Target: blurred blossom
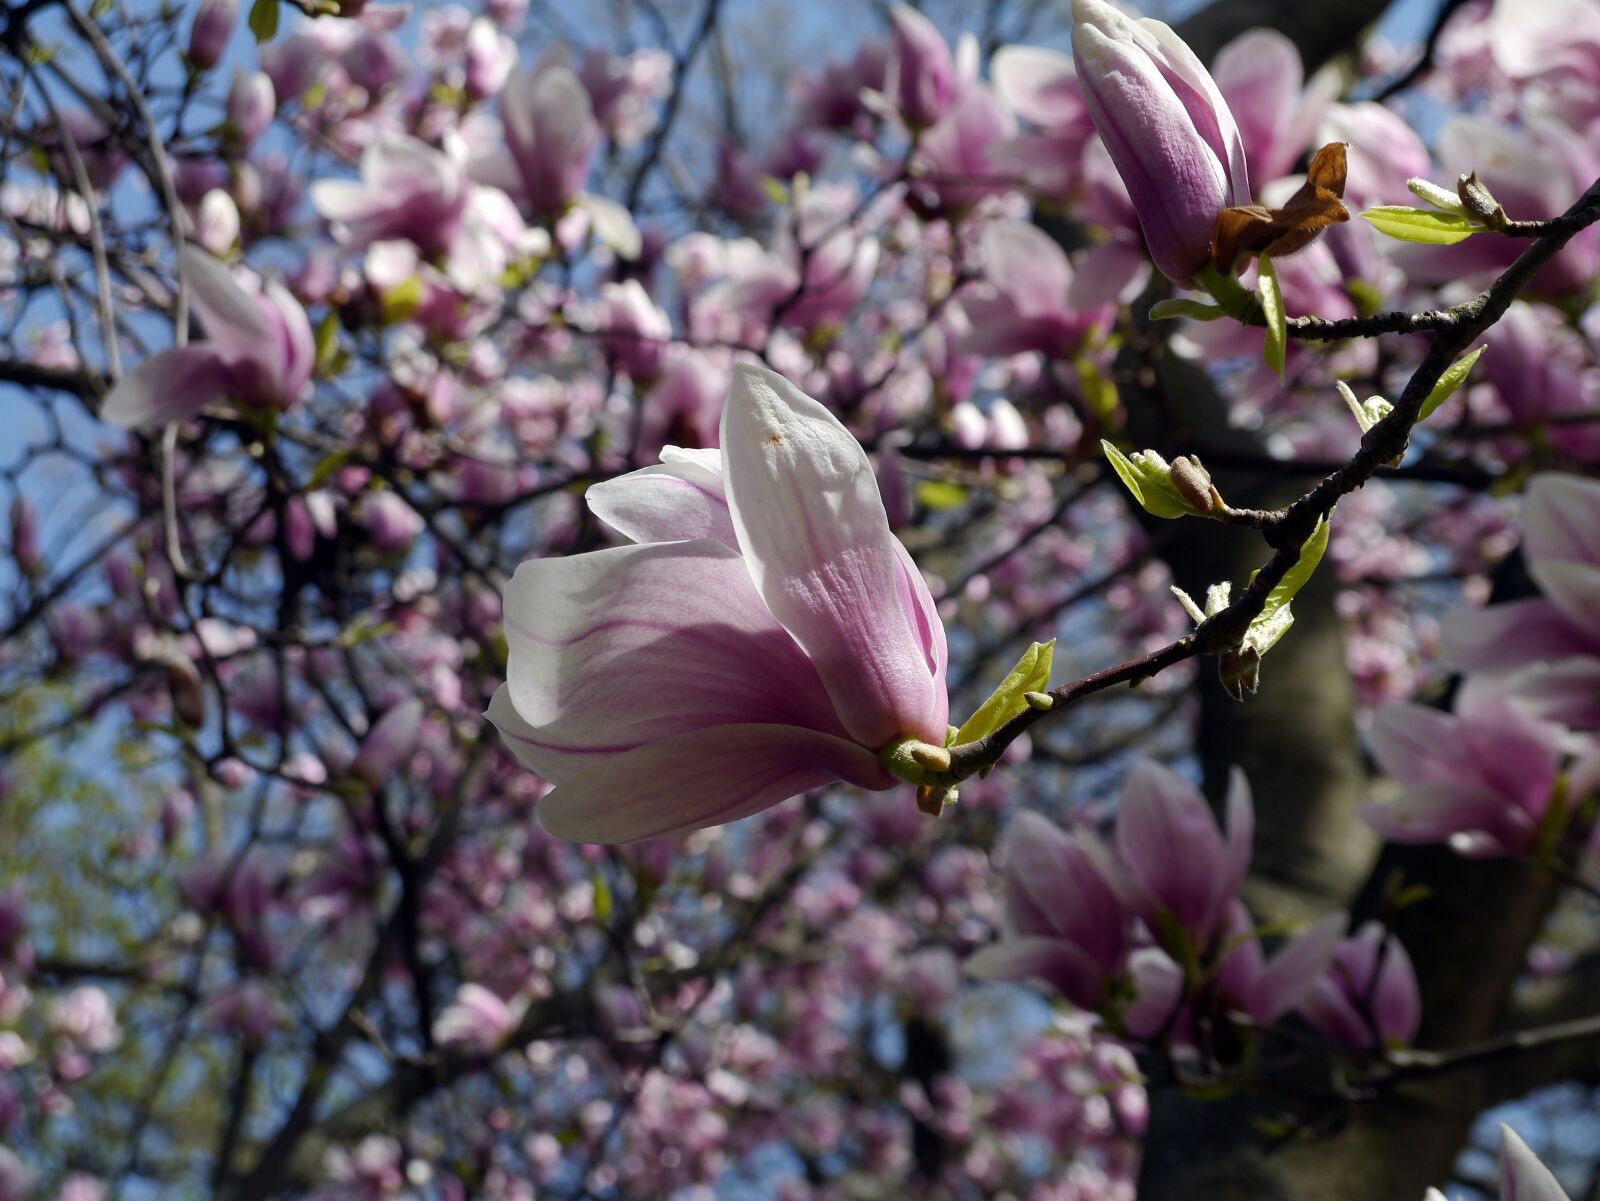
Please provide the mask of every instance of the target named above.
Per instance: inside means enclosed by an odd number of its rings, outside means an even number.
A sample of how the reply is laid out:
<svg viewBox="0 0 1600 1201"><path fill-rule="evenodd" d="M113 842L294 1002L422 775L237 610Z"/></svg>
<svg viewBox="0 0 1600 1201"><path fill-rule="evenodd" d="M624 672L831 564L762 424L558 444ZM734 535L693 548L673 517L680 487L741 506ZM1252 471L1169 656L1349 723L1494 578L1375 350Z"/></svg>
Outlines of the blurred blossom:
<svg viewBox="0 0 1600 1201"><path fill-rule="evenodd" d="M122 378L104 400L101 417L126 428L145 430L191 416L204 406L228 395L246 405L281 409L298 401L309 383L315 353L310 327L303 309L280 283L268 281L255 292L246 291L227 268L205 252L187 247L179 253L179 270L189 291L190 304L205 328L206 341L157 353Z"/></svg>
<svg viewBox="0 0 1600 1201"><path fill-rule="evenodd" d="M1354 934L1339 944L1333 962L1298 1007L1305 1019L1329 1037L1353 1047L1402 1046L1412 1042L1421 1021L1420 996L1414 971L1406 949L1377 922L1367 922Z"/></svg>
<svg viewBox="0 0 1600 1201"><path fill-rule="evenodd" d="M191 27L187 56L189 62L199 69L207 70L215 66L221 58L238 18L239 0L200 0Z"/></svg>

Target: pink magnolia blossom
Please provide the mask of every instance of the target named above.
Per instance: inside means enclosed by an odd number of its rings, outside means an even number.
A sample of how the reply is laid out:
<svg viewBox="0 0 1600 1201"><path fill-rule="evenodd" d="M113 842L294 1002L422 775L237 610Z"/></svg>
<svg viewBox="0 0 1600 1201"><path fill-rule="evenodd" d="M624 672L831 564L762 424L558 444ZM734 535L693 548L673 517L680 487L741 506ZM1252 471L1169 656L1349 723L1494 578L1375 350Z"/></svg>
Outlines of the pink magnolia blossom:
<svg viewBox="0 0 1600 1201"><path fill-rule="evenodd" d="M1110 325L1115 307L1104 302L1078 308L1071 303L1076 293L1074 272L1064 252L1050 236L1028 221L1006 220L991 223L984 231L981 250L988 290L963 299L963 310L971 327L956 340L958 351L983 355L1006 355L1037 351L1053 357L1067 357L1079 348L1093 331Z"/></svg>
<svg viewBox="0 0 1600 1201"><path fill-rule="evenodd" d="M1252 203L1243 139L1221 91L1191 49L1164 23L1148 19L1135 21L1102 0L1073 0L1073 46L1079 81L1096 126L1136 208L1148 248L1159 271L1183 285L1208 261L1213 222L1221 208Z"/></svg>
<svg viewBox="0 0 1600 1201"><path fill-rule="evenodd" d="M1285 942L1271 957L1266 956L1249 915L1240 901L1230 901L1223 929L1221 960L1211 984L1196 999L1184 1001L1184 970L1167 952L1157 947L1140 948L1128 960L1134 995L1122 1016L1123 1026L1134 1037L1149 1040L1168 1032L1179 1044L1190 1041L1197 1008L1203 1006L1221 1016L1238 1011L1259 1024L1272 1022L1302 1005L1334 958L1347 917L1341 910L1327 915Z"/></svg>
<svg viewBox="0 0 1600 1201"><path fill-rule="evenodd" d="M1529 486L1521 519L1524 558L1544 597L1510 602L1448 617L1442 629L1444 655L1456 666L1470 671L1492 673L1540 716L1583 730L1600 730L1600 606L1600 481L1552 472L1535 477Z"/></svg>
<svg viewBox="0 0 1600 1201"><path fill-rule="evenodd" d="M1118 894L1117 870L1108 853L1090 834L1070 834L1035 813L1022 812L1008 826L1001 846L1005 867L1003 938L979 952L968 961L968 971L981 978L999 980L1039 979L1082 1008L1094 1010L1104 1002L1108 980L1122 972L1131 917Z"/></svg>
<svg viewBox="0 0 1600 1201"><path fill-rule="evenodd" d="M1376 759L1405 789L1399 798L1365 808L1364 817L1383 837L1407 843L1447 841L1461 853L1476 856L1516 855L1532 850L1542 815L1550 803L1560 765L1562 732L1558 726L1528 714L1491 681L1475 678L1462 689L1452 715L1411 702L1384 706L1375 713L1372 740Z"/></svg>
<svg viewBox="0 0 1600 1201"><path fill-rule="evenodd" d="M721 420L721 452L665 450L662 463L589 489L590 509L636 545L522 564L505 593L508 681L496 692L488 713L519 760L558 786L539 805L541 820L553 833L576 841L623 842L732 821L835 779L878 790L894 786L877 752L902 736L942 745L947 727L945 638L926 585L888 526L869 461L856 440L824 407L773 372L740 365Z"/></svg>
<svg viewBox="0 0 1600 1201"><path fill-rule="evenodd" d="M956 65L948 44L932 20L903 2L894 6L890 14L893 50L889 60L885 85L886 94L908 126L918 129L933 125L952 107L960 90Z"/></svg>
<svg viewBox="0 0 1600 1201"><path fill-rule="evenodd" d="M1114 843L1129 880L1129 898L1141 918L1160 937L1172 926L1183 933L1198 952L1211 941L1243 879L1251 858L1254 817L1248 785L1242 772L1234 771L1226 800L1228 832L1225 840L1201 792L1171 770L1151 761L1142 761L1133 767L1118 801Z"/></svg>
<svg viewBox="0 0 1600 1201"><path fill-rule="evenodd" d="M412 137L394 136L376 140L362 153L358 180L322 179L311 184L311 201L321 216L344 227L352 244L361 247L393 238L412 242L428 257L444 255L453 243L466 215L470 186L459 164L448 154Z"/></svg>
<svg viewBox="0 0 1600 1201"><path fill-rule="evenodd" d="M187 54L190 63L203 70L209 70L220 60L237 21L239 10L239 0L201 0L196 9L190 32Z"/></svg>
<svg viewBox="0 0 1600 1201"><path fill-rule="evenodd" d="M1384 1046L1408 1044L1415 1036L1421 1020L1420 995L1414 969L1405 948L1377 922L1368 922L1339 945L1332 963L1299 1005L1299 1012L1316 1028L1337 1041L1356 1047L1372 1047L1375 1040Z"/></svg>
<svg viewBox="0 0 1600 1201"><path fill-rule="evenodd" d="M1082 178L1084 150L1096 132L1079 84L1072 56L1046 47L1015 45L1000 48L991 59L990 74L996 93L1008 109L1035 129L1019 134L994 149L990 157L996 168L1019 176L1035 194L1066 202Z"/></svg>
<svg viewBox="0 0 1600 1201"><path fill-rule="evenodd" d="M1260 185L1290 174L1298 157L1314 145L1318 126L1342 86L1337 68L1326 68L1307 82L1298 50L1287 36L1271 28L1249 30L1220 49L1211 69L1215 84L1236 118L1250 169Z"/></svg>
<svg viewBox="0 0 1600 1201"><path fill-rule="evenodd" d="M417 698L411 698L388 710L373 726L367 734L351 767L351 774L375 789L382 787L384 783L415 751L424 710L423 702Z"/></svg>
<svg viewBox="0 0 1600 1201"><path fill-rule="evenodd" d="M665 50L647 47L626 55L616 55L602 49L591 50L584 57L578 75L589 95L596 122L621 146L633 145L649 134L657 122L653 102L669 92L672 76L672 57Z"/></svg>
<svg viewBox="0 0 1600 1201"><path fill-rule="evenodd" d="M557 214L582 190L601 133L589 94L577 76L567 67L552 63L535 72L514 74L501 93L501 108L506 144L524 196L538 213Z"/></svg>
<svg viewBox="0 0 1600 1201"><path fill-rule="evenodd" d="M483 986L465 982L458 990L455 1000L438 1015L433 1028L434 1040L444 1046L456 1046L483 1052L493 1051L514 1030L526 1007L524 1002L509 1003Z"/></svg>
<svg viewBox="0 0 1600 1201"><path fill-rule="evenodd" d="M1501 1140L1499 1160L1500 1201L1569 1201L1568 1195L1551 1172L1533 1153L1509 1125L1502 1124L1500 1128Z"/></svg>
<svg viewBox="0 0 1600 1201"><path fill-rule="evenodd" d="M101 415L106 420L125 428L146 430L186 418L226 395L247 406L282 409L299 400L309 382L315 358L314 340L305 312L281 284L268 280L258 293L247 292L220 262L196 248L187 247L179 253L179 270L187 287L192 309L203 325L207 340L157 353L122 378L106 398Z"/></svg>

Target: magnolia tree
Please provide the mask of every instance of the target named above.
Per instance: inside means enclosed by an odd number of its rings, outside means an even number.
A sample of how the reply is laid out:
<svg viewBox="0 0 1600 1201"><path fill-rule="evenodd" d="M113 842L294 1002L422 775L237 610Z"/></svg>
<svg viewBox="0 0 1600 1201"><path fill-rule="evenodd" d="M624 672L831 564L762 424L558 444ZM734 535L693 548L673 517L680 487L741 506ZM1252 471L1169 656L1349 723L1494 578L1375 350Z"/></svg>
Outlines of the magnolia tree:
<svg viewBox="0 0 1600 1201"><path fill-rule="evenodd" d="M204 0L196 6L25 0L4 12L0 117L0 487L9 517L0 611L0 1198L647 1199L1418 1200L1430 1186L1517 1201L1596 1195L1588 1086L1600 1075L1600 478L1600 1L1309 5L1218 0L1171 27L1103 2L777 7L736 0L402 7L329 0Z"/></svg>

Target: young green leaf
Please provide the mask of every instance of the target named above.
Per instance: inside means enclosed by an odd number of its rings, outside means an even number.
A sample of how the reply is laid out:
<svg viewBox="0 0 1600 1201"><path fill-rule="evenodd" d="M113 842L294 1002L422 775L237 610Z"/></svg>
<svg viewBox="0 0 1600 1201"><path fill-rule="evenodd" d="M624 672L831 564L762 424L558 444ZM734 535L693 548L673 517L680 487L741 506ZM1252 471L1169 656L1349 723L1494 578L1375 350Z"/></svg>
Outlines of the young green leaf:
<svg viewBox="0 0 1600 1201"><path fill-rule="evenodd" d="M1487 347L1481 345L1452 364L1440 377L1419 411L1418 422L1425 420L1435 411L1464 383L1474 365Z"/></svg>
<svg viewBox="0 0 1600 1201"><path fill-rule="evenodd" d="M1186 318L1207 322L1217 320L1227 315L1221 307L1185 298L1170 298L1155 303L1149 311L1150 318L1156 320Z"/></svg>
<svg viewBox="0 0 1600 1201"><path fill-rule="evenodd" d="M990 734L1029 706L1024 694L1048 690L1055 640L1031 644L1016 665L978 710L960 727L952 741L957 744L974 741Z"/></svg>
<svg viewBox="0 0 1600 1201"><path fill-rule="evenodd" d="M1171 466L1155 451L1137 452L1131 457L1125 455L1107 440L1102 439L1102 449L1121 480L1143 508L1154 516L1170 519L1188 515L1205 515L1183 498L1171 480Z"/></svg>
<svg viewBox="0 0 1600 1201"><path fill-rule="evenodd" d="M1324 516L1302 546L1297 562L1270 592L1260 614L1252 621L1243 641L1243 647L1264 655L1294 623L1289 603L1310 578L1326 551L1329 537L1329 520Z"/></svg>
<svg viewBox="0 0 1600 1201"><path fill-rule="evenodd" d="M254 0L248 16L248 27L258 43L270 42L276 35L279 25L279 0Z"/></svg>
<svg viewBox="0 0 1600 1201"><path fill-rule="evenodd" d="M1476 233L1484 232L1484 227L1476 224L1466 214L1420 209L1404 206L1381 206L1364 211L1360 215L1381 233L1402 241L1439 245L1453 245Z"/></svg>
<svg viewBox="0 0 1600 1201"><path fill-rule="evenodd" d="M1267 329L1264 357L1267 365L1281 377L1284 373L1287 338L1286 314L1280 285L1269 256L1264 254L1259 259L1258 294Z"/></svg>

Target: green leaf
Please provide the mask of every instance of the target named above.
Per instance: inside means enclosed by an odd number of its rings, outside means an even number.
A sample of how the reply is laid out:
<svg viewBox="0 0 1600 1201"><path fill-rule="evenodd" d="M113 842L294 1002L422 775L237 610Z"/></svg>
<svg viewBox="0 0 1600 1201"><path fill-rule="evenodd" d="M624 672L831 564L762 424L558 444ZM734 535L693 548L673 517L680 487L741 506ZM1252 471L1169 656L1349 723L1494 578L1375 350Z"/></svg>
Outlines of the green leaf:
<svg viewBox="0 0 1600 1201"><path fill-rule="evenodd" d="M1420 409L1418 418L1419 422L1425 420L1445 402L1465 381L1475 363L1487 347L1482 345L1453 363L1441 376Z"/></svg>
<svg viewBox="0 0 1600 1201"><path fill-rule="evenodd" d="M1260 307L1256 295L1245 289L1234 275L1220 272L1208 262L1195 274L1195 281L1215 300L1225 313L1244 324L1256 324L1260 317Z"/></svg>
<svg viewBox="0 0 1600 1201"><path fill-rule="evenodd" d="M978 710L961 726L954 738L956 744L970 742L987 736L1028 707L1025 693L1047 691L1052 664L1055 639L1048 642L1031 644L1016 665Z"/></svg>
<svg viewBox="0 0 1600 1201"><path fill-rule="evenodd" d="M1136 452L1131 458L1102 438L1102 449L1119 477L1144 510L1155 516L1170 519L1188 515L1203 515L1177 491L1170 478L1171 468L1160 455L1153 451Z"/></svg>
<svg viewBox="0 0 1600 1201"><path fill-rule="evenodd" d="M1252 621L1243 641L1243 647L1263 656L1294 623L1289 603L1311 577L1327 548L1330 525L1327 517L1323 517L1303 545L1296 563L1270 592L1260 614Z"/></svg>
<svg viewBox="0 0 1600 1201"><path fill-rule="evenodd" d="M1281 378L1284 373L1287 338L1286 314L1280 285L1269 256L1264 254L1259 259L1258 294L1267 329L1264 357L1266 363Z"/></svg>
<svg viewBox="0 0 1600 1201"><path fill-rule="evenodd" d="M339 322L336 312L331 310L319 324L315 334L315 369L318 375L329 375L337 360L339 351Z"/></svg>
<svg viewBox="0 0 1600 1201"><path fill-rule="evenodd" d="M1149 311L1150 319L1157 320L1187 318L1207 322L1217 320L1227 315L1221 307L1185 298L1170 298L1155 303Z"/></svg>
<svg viewBox="0 0 1600 1201"><path fill-rule="evenodd" d="M314 467L307 485L308 490L314 490L322 486L332 475L350 462L352 455L348 449L340 448L327 453Z"/></svg>
<svg viewBox="0 0 1600 1201"><path fill-rule="evenodd" d="M1360 215L1381 233L1402 241L1439 245L1452 245L1460 242L1475 233L1484 232L1484 227L1476 224L1466 214L1419 209L1406 206L1381 206L1364 211Z"/></svg>
<svg viewBox="0 0 1600 1201"><path fill-rule="evenodd" d="M917 484L915 491L917 501L929 510L938 511L956 508L965 503L968 498L967 488L953 481L925 480Z"/></svg>
<svg viewBox="0 0 1600 1201"><path fill-rule="evenodd" d="M414 275L384 291L380 301L380 316L384 325L406 320L420 308L425 295L423 282L420 276Z"/></svg>
<svg viewBox="0 0 1600 1201"><path fill-rule="evenodd" d="M609 921L614 910L613 896L609 883L603 874L596 871L592 878L594 916L599 923L603 924Z"/></svg>
<svg viewBox="0 0 1600 1201"><path fill-rule="evenodd" d="M265 43L271 41L278 31L280 14L278 0L254 0L248 18L248 26L258 43Z"/></svg>

